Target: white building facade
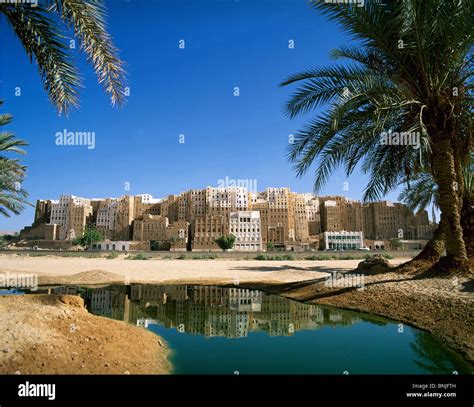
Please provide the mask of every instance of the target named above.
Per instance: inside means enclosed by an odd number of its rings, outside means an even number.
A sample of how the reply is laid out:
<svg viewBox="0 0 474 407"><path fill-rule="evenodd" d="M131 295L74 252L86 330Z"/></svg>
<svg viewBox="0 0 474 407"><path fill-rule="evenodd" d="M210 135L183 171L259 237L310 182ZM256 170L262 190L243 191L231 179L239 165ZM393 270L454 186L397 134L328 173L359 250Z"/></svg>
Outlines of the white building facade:
<svg viewBox="0 0 474 407"><path fill-rule="evenodd" d="M258 211L240 211L236 212L231 212L229 219L229 233L237 237L233 249L237 251L262 251L262 240L261 231L260 212Z"/></svg>
<svg viewBox="0 0 474 407"><path fill-rule="evenodd" d="M324 249L329 250L356 250L364 247L363 231L353 232L341 231L339 232L324 232Z"/></svg>

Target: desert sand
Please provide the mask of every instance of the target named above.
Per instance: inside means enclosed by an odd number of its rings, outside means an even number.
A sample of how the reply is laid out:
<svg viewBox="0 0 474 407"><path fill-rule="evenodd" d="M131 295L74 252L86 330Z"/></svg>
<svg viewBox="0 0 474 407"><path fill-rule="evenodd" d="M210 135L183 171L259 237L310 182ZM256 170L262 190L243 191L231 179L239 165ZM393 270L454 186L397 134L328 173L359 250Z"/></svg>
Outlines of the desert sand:
<svg viewBox="0 0 474 407"><path fill-rule="evenodd" d="M84 283L95 284L115 282L120 283L178 283L182 282L208 284L273 283L287 283L306 280L318 280L325 277L332 271L346 271L355 269L361 260L340 260L308 261L304 260L284 261L232 260L228 259L208 260L126 260L122 258L113 259L99 258L64 257L47 256L43 257L33 257L13 255L0 255L0 272L29 272L38 274L40 284L69 283L73 284ZM65 278L82 272L84 278L88 277L89 281ZM391 264L399 264L409 259L403 258L391 260ZM83 273L92 271L96 273Z"/></svg>

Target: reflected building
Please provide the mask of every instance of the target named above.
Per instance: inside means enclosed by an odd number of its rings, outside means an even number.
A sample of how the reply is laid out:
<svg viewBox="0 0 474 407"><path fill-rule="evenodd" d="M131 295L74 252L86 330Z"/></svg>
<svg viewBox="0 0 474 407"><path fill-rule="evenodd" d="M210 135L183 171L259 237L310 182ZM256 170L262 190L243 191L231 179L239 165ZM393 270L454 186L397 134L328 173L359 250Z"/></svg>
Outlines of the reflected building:
<svg viewBox="0 0 474 407"><path fill-rule="evenodd" d="M92 289L90 294L86 295L85 302L86 308L93 314L119 320L127 321L128 322L130 318L130 309L129 286L108 286L108 287Z"/></svg>
<svg viewBox="0 0 474 407"><path fill-rule="evenodd" d="M92 313L143 326L153 323L161 324L167 328L173 328L183 333L203 335L209 337L245 338L252 332L264 332L271 336L290 336L301 330L313 330L325 325L348 325L358 322L360 319L347 313L321 306L301 303L277 296L265 294L257 290L208 286L174 285L149 285L136 284L129 286L113 286L91 290L86 299L87 306Z"/></svg>

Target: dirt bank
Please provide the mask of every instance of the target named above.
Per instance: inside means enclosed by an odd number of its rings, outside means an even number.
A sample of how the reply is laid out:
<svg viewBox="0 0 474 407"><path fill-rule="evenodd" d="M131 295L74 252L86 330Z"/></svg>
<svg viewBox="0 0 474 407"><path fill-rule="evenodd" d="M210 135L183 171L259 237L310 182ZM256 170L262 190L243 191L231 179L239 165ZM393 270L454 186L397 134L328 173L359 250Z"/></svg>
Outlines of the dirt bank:
<svg viewBox="0 0 474 407"><path fill-rule="evenodd" d="M170 365L167 359L168 349L165 342L154 334L142 328L135 327L122 322L96 316L88 313L81 298L76 296L29 295L27 296L0 296L0 374L165 374L170 372Z"/></svg>

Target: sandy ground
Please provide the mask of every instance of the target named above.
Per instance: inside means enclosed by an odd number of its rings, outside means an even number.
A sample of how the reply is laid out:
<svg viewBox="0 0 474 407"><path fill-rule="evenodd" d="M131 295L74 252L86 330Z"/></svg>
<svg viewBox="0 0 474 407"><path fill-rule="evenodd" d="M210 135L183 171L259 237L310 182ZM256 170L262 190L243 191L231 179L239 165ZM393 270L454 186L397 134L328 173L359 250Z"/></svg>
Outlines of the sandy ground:
<svg viewBox="0 0 474 407"><path fill-rule="evenodd" d="M151 332L122 322L96 316L88 313L81 298L76 296L31 295L29 296L0 296L0 374L165 374L170 372L171 367L167 359L168 349L164 341Z"/></svg>
<svg viewBox="0 0 474 407"><path fill-rule="evenodd" d="M0 255L0 272L30 272L38 275L40 284L92 284L141 282L146 283L176 283L230 285L260 289L266 292L282 295L296 300L330 305L379 315L429 331L450 347L464 356L466 360L474 363L474 280L470 277L428 277L421 274L401 274L389 269L375 273L356 271L352 273L364 273L364 289L360 290L350 287L334 288L326 287L321 281L325 279L330 271L346 272L355 269L362 260L298 261L207 260L149 260L99 259L52 257L30 257L11 255ZM392 266L402 263L409 259L401 258L389 261ZM0 332L5 324L0 317ZM30 331L26 330L19 333L26 336ZM23 321L19 314L16 321Z"/></svg>
<svg viewBox="0 0 474 407"><path fill-rule="evenodd" d="M0 255L0 272L28 272L37 274L41 284L65 283L78 284L111 282L126 283L134 282L151 283L220 283L286 283L305 280L321 279L331 271L346 271L356 268L361 260L293 261L226 260L135 260L96 258L54 257L34 257L11 255ZM395 264L399 264L409 259L400 258L391 261ZM72 275L83 272L81 281ZM93 273L83 273L88 271L95 271L95 278Z"/></svg>

